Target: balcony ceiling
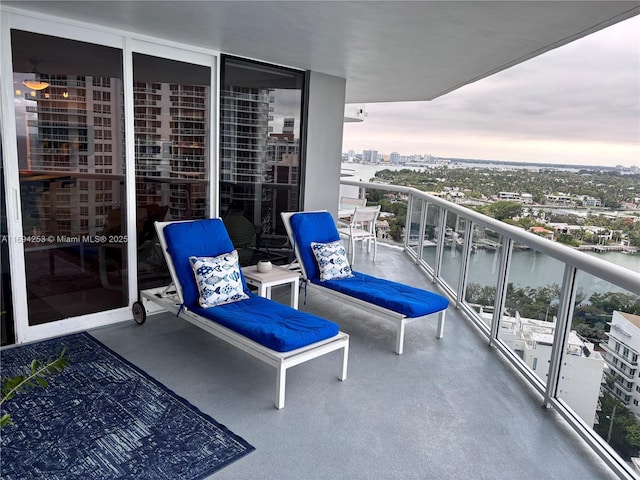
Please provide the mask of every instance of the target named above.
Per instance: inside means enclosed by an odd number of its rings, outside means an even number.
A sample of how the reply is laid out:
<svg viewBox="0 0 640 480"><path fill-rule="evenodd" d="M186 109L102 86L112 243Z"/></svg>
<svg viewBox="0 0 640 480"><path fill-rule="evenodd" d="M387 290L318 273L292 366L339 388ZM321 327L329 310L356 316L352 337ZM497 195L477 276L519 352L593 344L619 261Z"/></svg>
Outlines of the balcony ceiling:
<svg viewBox="0 0 640 480"><path fill-rule="evenodd" d="M191 1L3 1L4 5L96 24L231 54L347 78L347 103L359 103L430 100L468 84L640 13L640 2L604 1L542 1L397 2L301 1L297 2Z"/></svg>

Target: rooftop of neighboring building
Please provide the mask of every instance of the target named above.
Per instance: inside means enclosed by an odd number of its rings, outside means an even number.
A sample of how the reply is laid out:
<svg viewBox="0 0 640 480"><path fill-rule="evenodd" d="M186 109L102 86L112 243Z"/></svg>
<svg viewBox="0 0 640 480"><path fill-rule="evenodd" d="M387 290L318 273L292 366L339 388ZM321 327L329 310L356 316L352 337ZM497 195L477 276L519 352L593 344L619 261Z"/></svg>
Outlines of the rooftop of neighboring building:
<svg viewBox="0 0 640 480"><path fill-rule="evenodd" d="M636 327L640 329L640 315L631 314L631 313L622 312L618 311L617 313L618 313L625 319L631 323Z"/></svg>

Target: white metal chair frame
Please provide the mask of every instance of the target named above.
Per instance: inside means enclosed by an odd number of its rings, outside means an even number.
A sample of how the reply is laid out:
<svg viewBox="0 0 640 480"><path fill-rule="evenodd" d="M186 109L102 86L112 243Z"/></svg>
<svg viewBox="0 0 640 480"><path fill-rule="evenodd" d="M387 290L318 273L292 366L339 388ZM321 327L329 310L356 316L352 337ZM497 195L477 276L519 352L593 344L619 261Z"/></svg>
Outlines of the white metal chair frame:
<svg viewBox="0 0 640 480"><path fill-rule="evenodd" d="M369 253L371 248L371 243L373 243L373 261L375 261L377 250L377 239L376 224L380 211L380 205L372 207L355 207L354 213L348 227L338 227L339 234L348 238L349 242L348 249L351 256L350 261L352 265L354 264L355 248L355 243L359 241L363 243L367 242L367 253Z"/></svg>
<svg viewBox="0 0 640 480"><path fill-rule="evenodd" d="M338 222L338 226L348 226L351 218L356 207L365 207L367 204L367 198L359 198L353 197L343 196L340 198L339 211ZM347 210L350 211L348 215L346 214ZM345 212L344 215L339 212ZM352 206L354 208L348 208Z"/></svg>
<svg viewBox="0 0 640 480"><path fill-rule="evenodd" d="M362 207L366 206L367 200L366 198L360 198L354 197L342 196L340 200L340 204L343 205L347 205L360 206Z"/></svg>
<svg viewBox="0 0 640 480"><path fill-rule="evenodd" d="M173 282L169 286L140 291L140 299L144 305L151 303L158 305L245 352L277 369L276 396L275 405L277 409L283 409L285 401L286 373L287 369L336 350L343 349L340 365L339 380L344 381L347 377L349 342L349 335L341 331L333 337L287 352L279 352L264 346L213 321L195 313L183 306L182 288L177 280L177 276L171 256L167 251L167 246L163 229L172 222L155 222L158 235Z"/></svg>

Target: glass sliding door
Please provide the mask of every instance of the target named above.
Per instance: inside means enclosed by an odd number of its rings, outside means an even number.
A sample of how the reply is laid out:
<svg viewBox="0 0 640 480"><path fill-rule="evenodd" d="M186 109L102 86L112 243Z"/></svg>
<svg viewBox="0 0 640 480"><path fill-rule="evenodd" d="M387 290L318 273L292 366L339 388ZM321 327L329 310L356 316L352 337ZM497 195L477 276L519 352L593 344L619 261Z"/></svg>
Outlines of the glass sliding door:
<svg viewBox="0 0 640 480"><path fill-rule="evenodd" d="M184 62L134 52L133 57L134 86L135 160L136 188L136 230L138 289L146 289L169 284L170 278L154 228L154 221L184 220L205 218L209 212L208 186L210 178L211 148L209 139L211 126L211 68Z"/></svg>
<svg viewBox="0 0 640 480"><path fill-rule="evenodd" d="M224 56L222 63L220 155L220 211L243 265L251 264L262 258L278 262L288 259L286 234L279 212L300 210L300 196L302 109L304 86L304 72Z"/></svg>
<svg viewBox="0 0 640 480"><path fill-rule="evenodd" d="M11 34L15 110L18 150L19 189L21 203L24 252L29 326L36 325L107 310L128 305L126 244L128 239L125 218L125 172L123 107L122 53L119 49L12 29Z"/></svg>

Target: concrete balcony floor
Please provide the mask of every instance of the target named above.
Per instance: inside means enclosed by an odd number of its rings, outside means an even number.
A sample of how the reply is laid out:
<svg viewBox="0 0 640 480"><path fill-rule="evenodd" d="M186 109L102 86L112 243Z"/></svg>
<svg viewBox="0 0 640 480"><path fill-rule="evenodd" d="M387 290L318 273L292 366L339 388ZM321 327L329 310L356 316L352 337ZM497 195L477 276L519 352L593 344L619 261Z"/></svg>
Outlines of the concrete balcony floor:
<svg viewBox="0 0 640 480"><path fill-rule="evenodd" d="M395 332L392 324L338 303L317 291L300 292L300 308L338 322L350 336L349 370L346 382L338 381L339 355L337 351L288 370L285 409L274 409L276 370L166 312L150 316L142 327L132 322L92 331L95 337L256 447L255 451L214 475L218 479L530 479L610 479L617 478L562 420L555 411L542 408L542 398L521 380L475 328L452 307L448 309L444 339L435 339L436 316L408 325L403 356L394 354ZM381 246L374 265L369 254L358 248L354 269L425 288L433 288L410 258L400 250ZM274 289L274 298L288 303L288 286Z"/></svg>

